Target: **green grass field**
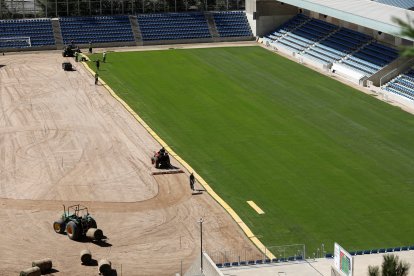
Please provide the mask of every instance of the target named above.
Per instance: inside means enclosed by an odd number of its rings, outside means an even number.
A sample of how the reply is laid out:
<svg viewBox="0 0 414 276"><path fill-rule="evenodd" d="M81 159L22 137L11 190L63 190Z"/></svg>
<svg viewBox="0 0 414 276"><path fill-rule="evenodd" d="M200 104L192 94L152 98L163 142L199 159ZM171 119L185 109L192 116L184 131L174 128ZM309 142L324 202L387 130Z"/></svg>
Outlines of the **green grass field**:
<svg viewBox="0 0 414 276"><path fill-rule="evenodd" d="M107 64L102 64L100 75L165 141L201 175L223 199L227 201L267 246L305 243L309 255L324 242L326 251L332 252L335 240L348 250L358 250L414 244L414 116L400 110L302 66L258 47L241 47L118 53L108 53ZM259 216L247 203L251 199L266 212Z"/></svg>

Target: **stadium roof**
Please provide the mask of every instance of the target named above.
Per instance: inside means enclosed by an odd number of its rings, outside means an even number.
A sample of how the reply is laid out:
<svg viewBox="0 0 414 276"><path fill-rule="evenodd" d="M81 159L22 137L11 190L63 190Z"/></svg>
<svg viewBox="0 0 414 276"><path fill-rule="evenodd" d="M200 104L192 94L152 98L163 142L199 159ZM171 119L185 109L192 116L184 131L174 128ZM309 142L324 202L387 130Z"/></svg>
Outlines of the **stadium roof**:
<svg viewBox="0 0 414 276"><path fill-rule="evenodd" d="M409 18L414 21L414 11L409 10L384 4L369 0L299 0L278 0L281 2L316 12L336 18L359 25L386 33L408 39L414 41L413 38L404 37L400 35L401 31L401 27L391 19L395 17L406 21Z"/></svg>
<svg viewBox="0 0 414 276"><path fill-rule="evenodd" d="M414 1L412 0L372 0L374 1L388 5L389 5L402 8L405 9L413 9L414 7Z"/></svg>

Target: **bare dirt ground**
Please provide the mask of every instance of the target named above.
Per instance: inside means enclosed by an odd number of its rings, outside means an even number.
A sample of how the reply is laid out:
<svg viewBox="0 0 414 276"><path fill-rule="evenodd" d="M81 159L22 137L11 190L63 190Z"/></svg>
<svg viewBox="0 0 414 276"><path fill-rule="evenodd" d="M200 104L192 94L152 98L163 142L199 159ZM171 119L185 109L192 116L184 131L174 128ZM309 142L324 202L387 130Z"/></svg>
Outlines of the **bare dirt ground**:
<svg viewBox="0 0 414 276"><path fill-rule="evenodd" d="M191 195L188 182L188 173L155 176L151 175L150 155L161 147L132 116L101 86L95 86L92 77L81 64L76 64L76 71L66 73L60 66L65 60L58 51L0 56L0 84L0 275L15 275L20 271L31 266L32 260L50 257L53 261L56 275L98 275L98 266L81 266L79 254L82 249L89 248L96 260L107 258L112 261L118 275L173 275L181 270L181 260L184 273L198 255L200 235L198 220L202 216L205 220L203 227L204 248L209 251L228 250L247 250L253 254L260 254L228 214L207 194ZM59 218L63 210L62 204L80 203L89 207L98 224L108 238L106 242L98 243L70 241L65 235L56 234L52 228L53 221Z"/></svg>

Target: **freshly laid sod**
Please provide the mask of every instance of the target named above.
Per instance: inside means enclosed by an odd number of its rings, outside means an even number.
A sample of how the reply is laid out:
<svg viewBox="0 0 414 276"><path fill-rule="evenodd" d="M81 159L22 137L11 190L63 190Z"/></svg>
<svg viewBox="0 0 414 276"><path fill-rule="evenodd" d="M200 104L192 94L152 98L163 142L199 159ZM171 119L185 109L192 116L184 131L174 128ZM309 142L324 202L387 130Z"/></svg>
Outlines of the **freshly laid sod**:
<svg viewBox="0 0 414 276"><path fill-rule="evenodd" d="M231 205L258 237L268 246L305 243L309 255L324 243L326 251L332 252L335 240L348 250L358 250L414 244L414 116L279 56L258 47L242 47L117 53L108 53L107 63L101 65L100 76L183 158L204 177L218 194ZM260 216L247 203L251 199L266 213Z"/></svg>

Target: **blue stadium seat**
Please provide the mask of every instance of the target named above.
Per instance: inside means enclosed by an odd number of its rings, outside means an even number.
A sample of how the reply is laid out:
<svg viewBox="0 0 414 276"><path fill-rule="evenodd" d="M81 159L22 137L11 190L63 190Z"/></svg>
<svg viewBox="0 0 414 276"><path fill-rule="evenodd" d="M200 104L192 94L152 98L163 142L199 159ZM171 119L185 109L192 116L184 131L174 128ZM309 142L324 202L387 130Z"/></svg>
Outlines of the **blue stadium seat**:
<svg viewBox="0 0 414 276"><path fill-rule="evenodd" d="M407 72L396 77L386 84L385 88L382 88L385 90L404 97L410 100L414 100L414 70L411 70Z"/></svg>
<svg viewBox="0 0 414 276"><path fill-rule="evenodd" d="M73 42L76 44L100 43L121 42L131 42L135 41L133 35L131 25L128 16L97 16L93 17L63 17L59 18L64 45Z"/></svg>
<svg viewBox="0 0 414 276"><path fill-rule="evenodd" d="M207 38L211 38L207 22L203 13L199 12L192 12L190 13L173 13L151 14L142 14L137 16L139 27L144 41L159 40L173 40L188 39Z"/></svg>
<svg viewBox="0 0 414 276"><path fill-rule="evenodd" d="M39 46L46 46L55 45L55 40L54 38L52 25L50 19L20 19L18 20L0 20L0 48L23 48ZM4 40L10 38L15 38L17 37L29 37L30 39L31 45L30 45L24 41L8 40Z"/></svg>
<svg viewBox="0 0 414 276"><path fill-rule="evenodd" d="M220 37L252 37L253 35L250 28L246 15L243 11L226 11L222 12L212 12L216 27Z"/></svg>

